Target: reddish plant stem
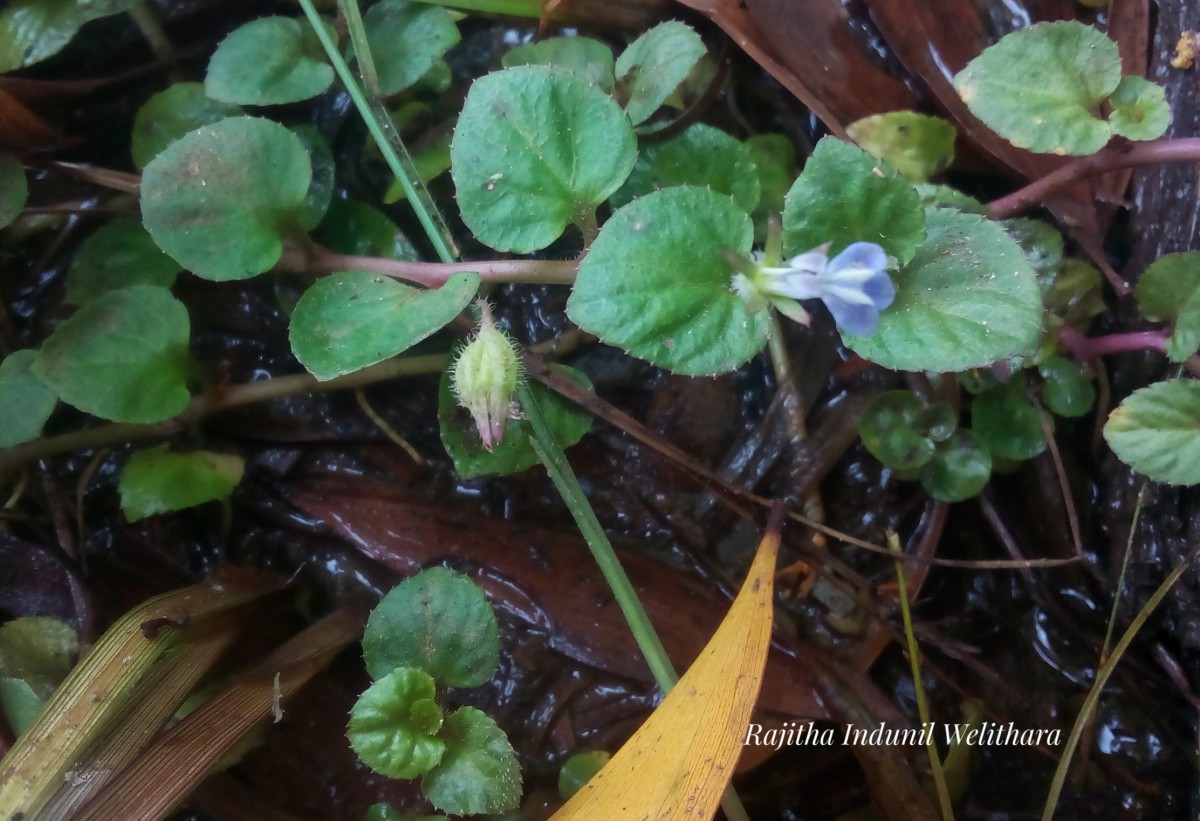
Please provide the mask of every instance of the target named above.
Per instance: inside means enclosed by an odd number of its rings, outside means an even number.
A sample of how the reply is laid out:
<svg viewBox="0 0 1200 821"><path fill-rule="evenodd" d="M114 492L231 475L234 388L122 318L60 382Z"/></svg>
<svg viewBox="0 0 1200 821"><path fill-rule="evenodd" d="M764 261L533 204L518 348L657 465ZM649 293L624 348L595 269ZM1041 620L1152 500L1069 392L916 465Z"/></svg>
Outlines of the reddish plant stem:
<svg viewBox="0 0 1200 821"><path fill-rule="evenodd" d="M1103 356L1117 353L1151 350L1166 353L1166 334L1161 331L1146 331L1122 333L1090 338L1085 336L1074 327L1066 325L1059 329L1059 338L1075 359L1084 363L1089 363Z"/></svg>
<svg viewBox="0 0 1200 821"><path fill-rule="evenodd" d="M1179 138L1134 143L1124 142L1105 148L1094 154L1068 163L1051 173L1010 194L988 204L988 215L994 219L1007 218L1039 204L1052 193L1085 177L1101 175L1119 169L1164 163L1200 162L1200 138Z"/></svg>

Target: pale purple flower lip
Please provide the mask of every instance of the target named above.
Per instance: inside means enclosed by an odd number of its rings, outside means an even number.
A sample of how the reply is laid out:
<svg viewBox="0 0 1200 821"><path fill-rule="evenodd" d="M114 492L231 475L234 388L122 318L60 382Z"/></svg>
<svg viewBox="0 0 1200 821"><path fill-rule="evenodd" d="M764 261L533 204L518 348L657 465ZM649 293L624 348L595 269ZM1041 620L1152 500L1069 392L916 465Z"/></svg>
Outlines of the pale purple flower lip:
<svg viewBox="0 0 1200 821"><path fill-rule="evenodd" d="M889 262L886 252L876 243L854 242L830 261L823 248L818 248L792 258L785 267L763 267L760 288L788 316L807 317L799 305L785 305L780 298L791 300L821 299L832 313L838 328L857 336L871 335L877 325L880 312L890 306L895 298L894 286L886 270Z"/></svg>

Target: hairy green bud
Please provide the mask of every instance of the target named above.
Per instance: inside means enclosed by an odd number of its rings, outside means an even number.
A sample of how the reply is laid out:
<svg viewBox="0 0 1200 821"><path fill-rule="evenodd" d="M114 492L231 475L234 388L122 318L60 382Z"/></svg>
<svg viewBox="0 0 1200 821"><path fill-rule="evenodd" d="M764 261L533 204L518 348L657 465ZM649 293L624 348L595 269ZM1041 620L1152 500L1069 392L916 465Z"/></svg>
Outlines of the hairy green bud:
<svg viewBox="0 0 1200 821"><path fill-rule="evenodd" d="M503 438L515 391L520 379L520 364L515 346L511 339L496 326L487 303L480 299L481 322L477 334L462 350L452 367L451 380L459 404L470 412L480 435L484 448L490 452Z"/></svg>

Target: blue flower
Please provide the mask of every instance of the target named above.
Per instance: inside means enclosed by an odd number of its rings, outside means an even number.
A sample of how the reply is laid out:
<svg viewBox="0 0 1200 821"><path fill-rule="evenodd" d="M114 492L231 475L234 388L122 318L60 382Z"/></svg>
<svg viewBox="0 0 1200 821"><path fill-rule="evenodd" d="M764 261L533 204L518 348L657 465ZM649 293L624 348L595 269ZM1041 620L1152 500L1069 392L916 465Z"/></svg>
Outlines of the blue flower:
<svg viewBox="0 0 1200 821"><path fill-rule="evenodd" d="M870 335L877 325L880 312L891 305L895 297L895 289L887 271L889 260L883 248L874 243L855 242L829 261L826 245L792 258L785 267L759 266L750 277L740 274L735 277L733 289L747 301L748 308L753 310L766 300L787 316L805 325L809 324L810 317L797 301L818 298L826 304L839 328L856 336Z"/></svg>

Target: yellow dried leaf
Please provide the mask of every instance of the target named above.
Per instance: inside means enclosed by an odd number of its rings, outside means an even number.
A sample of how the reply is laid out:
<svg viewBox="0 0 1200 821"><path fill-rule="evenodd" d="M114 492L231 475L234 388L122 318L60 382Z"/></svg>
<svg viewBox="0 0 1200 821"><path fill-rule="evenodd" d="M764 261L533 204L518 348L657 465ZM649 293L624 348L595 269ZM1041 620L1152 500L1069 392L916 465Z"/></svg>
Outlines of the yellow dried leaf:
<svg viewBox="0 0 1200 821"><path fill-rule="evenodd" d="M597 775L554 815L551 821L590 821L594 819L643 819L692 821L713 817L733 773L762 680L772 627L773 572L779 545L779 519L773 515L744 585L722 623L701 654L650 717Z"/></svg>

